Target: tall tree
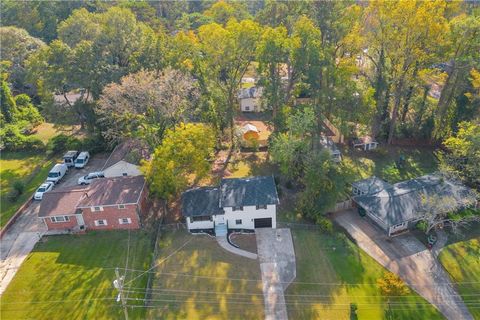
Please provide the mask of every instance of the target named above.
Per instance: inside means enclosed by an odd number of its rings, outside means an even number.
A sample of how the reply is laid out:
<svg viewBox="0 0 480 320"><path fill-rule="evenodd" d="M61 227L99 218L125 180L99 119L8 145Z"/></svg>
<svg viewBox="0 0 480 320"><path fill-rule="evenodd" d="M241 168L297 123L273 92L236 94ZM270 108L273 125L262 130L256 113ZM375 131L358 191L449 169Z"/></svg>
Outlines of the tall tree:
<svg viewBox="0 0 480 320"><path fill-rule="evenodd" d="M365 11L363 19L365 23L359 31L363 41L363 46L365 54L374 66L375 70L374 79L378 112L373 128L374 133L379 132L380 123L385 119L388 123L388 137L387 142L391 143L394 137L400 106L407 93L407 84L415 74L415 70L427 67L437 59L438 50L442 46L447 26L447 22L444 16L446 5L445 1L403 1L396 3L388 1L376 1L371 3ZM390 107L390 95L394 97Z"/></svg>
<svg viewBox="0 0 480 320"><path fill-rule="evenodd" d="M218 122L216 123L217 129L231 128L231 137L233 141L234 129L234 117L237 107L237 90L240 88L241 80L254 57L255 50L260 33L260 26L256 23L250 20L245 20L238 22L234 20L229 20L225 27L215 23L201 26L198 31L198 37L192 37L190 41L194 41L198 49L198 54L193 58L193 72L200 78L200 82L204 92L210 94L214 102L214 108L213 112Z"/></svg>
<svg viewBox="0 0 480 320"><path fill-rule="evenodd" d="M202 124L185 124L181 123L174 129L169 129L166 133L161 145L156 148L153 157L151 161L145 162L142 168L144 172L151 191L156 194L165 199L169 199L185 189L192 180L198 181L206 175L210 169L210 164L208 160L212 154L215 141L213 131L208 127Z"/></svg>
<svg viewBox="0 0 480 320"><path fill-rule="evenodd" d="M159 145L163 138L165 131L179 123L189 120L192 115L198 98L198 90L194 81L190 76L177 70L167 69L162 75L151 72L143 71L123 77L120 84L113 83L105 87L95 110L98 116L98 121L103 128L103 135L108 142L115 143L130 135L143 139L153 148Z"/></svg>
<svg viewBox="0 0 480 320"><path fill-rule="evenodd" d="M458 112L455 97L462 96L467 92L469 73L472 67L480 68L480 14L475 12L470 15L462 14L453 18L449 24L448 41L447 52L445 58L448 61L446 71L447 76L440 96L435 114L435 125L434 136L437 138L445 137L451 134Z"/></svg>
<svg viewBox="0 0 480 320"><path fill-rule="evenodd" d="M26 80L26 76L25 63L28 57L33 53L45 46L44 42L37 38L30 36L26 30L15 27L0 27L0 36L2 43L2 50L1 59L11 62L9 70L9 80L12 84L14 89L22 92L25 90Z"/></svg>

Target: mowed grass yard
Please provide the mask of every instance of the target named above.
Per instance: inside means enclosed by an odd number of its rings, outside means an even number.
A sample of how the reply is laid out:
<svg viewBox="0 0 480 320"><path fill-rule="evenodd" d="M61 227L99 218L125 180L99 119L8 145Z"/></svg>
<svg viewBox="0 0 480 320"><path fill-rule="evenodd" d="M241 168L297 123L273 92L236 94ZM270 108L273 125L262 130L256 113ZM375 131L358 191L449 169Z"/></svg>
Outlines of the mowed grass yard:
<svg viewBox="0 0 480 320"><path fill-rule="evenodd" d="M102 232L91 232L81 235L50 236L39 242L20 268L1 298L0 315L1 320L14 319L123 319L123 312L119 304L115 301L117 293L111 283L115 278L115 267L125 268L128 254L128 269L148 270L152 256L152 238L150 234L143 231L132 231L129 238L129 231L104 231ZM130 308L129 314L132 319L142 319L146 317L144 308ZM129 285L138 288L146 288L147 274L144 274ZM129 293L129 299L144 298L145 289ZM126 281L132 279L136 274L126 273ZM129 300L129 304L143 304L142 301Z"/></svg>
<svg viewBox="0 0 480 320"><path fill-rule="evenodd" d="M47 177L48 172L55 163L55 159L48 159L44 151L30 152L26 151L20 152L6 152L2 151L0 154L0 199L1 203L0 208L0 227L3 227L10 218L17 210L32 194ZM71 134L78 130L78 126L62 126L58 127L51 123L43 123L35 129L35 133L31 135L39 138L45 145L52 138L61 133ZM12 189L15 181L22 181L25 185L25 191L14 201L9 201L8 196Z"/></svg>
<svg viewBox="0 0 480 320"><path fill-rule="evenodd" d="M191 235L182 229L177 231L164 231L159 246L159 255L157 259L159 264L155 269L155 279L151 290L152 294L147 318L154 319L264 319L264 305L260 269L258 261L231 254L220 247L214 238L204 235Z"/></svg>
<svg viewBox="0 0 480 320"><path fill-rule="evenodd" d="M477 231L477 237L468 240L462 241L449 245L442 250L440 254L439 259L445 269L449 273L452 280L457 283L457 288L465 303L475 319L480 319L479 299L480 289L480 236Z"/></svg>
<svg viewBox="0 0 480 320"><path fill-rule="evenodd" d="M0 158L0 174L1 178L0 195L0 227L3 227L10 218L17 210L33 193L46 178L49 171L55 162L53 159L47 159L43 153L21 152L2 152ZM11 201L8 196L12 189L15 181L22 181L25 185L25 191L15 201Z"/></svg>
<svg viewBox="0 0 480 320"><path fill-rule="evenodd" d="M418 177L427 174L435 172L438 168L437 160L435 156L433 148L407 147L379 147L378 149L367 152L356 150L350 148L342 150L343 161L354 169L355 177L356 180L370 177L374 175L391 183L394 183ZM404 157L405 163L401 169L396 166L396 161L400 159L400 155Z"/></svg>
<svg viewBox="0 0 480 320"><path fill-rule="evenodd" d="M374 260L341 234L326 234L318 230L293 229L292 234L295 248L297 268L297 277L285 292L288 313L290 319L427 319L444 319L437 310L413 291L404 296L391 299L392 305L389 312L386 298L382 295L376 283L386 270ZM351 311L351 304L356 304L357 310L356 314Z"/></svg>

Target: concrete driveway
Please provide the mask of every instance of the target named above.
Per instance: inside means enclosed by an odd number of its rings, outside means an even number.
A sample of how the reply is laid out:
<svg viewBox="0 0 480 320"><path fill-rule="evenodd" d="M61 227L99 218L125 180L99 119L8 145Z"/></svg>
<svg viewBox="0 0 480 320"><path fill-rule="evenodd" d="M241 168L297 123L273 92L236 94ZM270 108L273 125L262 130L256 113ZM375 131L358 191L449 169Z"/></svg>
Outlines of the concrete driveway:
<svg viewBox="0 0 480 320"><path fill-rule="evenodd" d="M265 229L255 229L256 236L258 257L259 259L262 277L263 289L265 308L265 319L283 320L288 318L284 295L284 291L288 286L296 277L296 264L295 255L292 237L289 229L273 229L265 228Z"/></svg>
<svg viewBox="0 0 480 320"><path fill-rule="evenodd" d="M397 275L414 290L439 310L447 319L456 320L466 320L473 319L446 272L429 250L417 239L412 235L408 233L391 238L387 237L381 229L375 226L366 219L359 216L357 212L350 210L334 214L334 220L348 232L360 248L389 270Z"/></svg>
<svg viewBox="0 0 480 320"><path fill-rule="evenodd" d="M38 213L40 205L40 201L33 201L9 228L2 238L0 242L0 296L4 292L10 282L25 259L42 236L47 233L47 229L44 223L38 217ZM56 190L77 185L78 178L81 176L93 171L99 171L103 166L106 160L106 155L93 156L85 168L81 169L70 168L68 173L60 183L54 187Z"/></svg>

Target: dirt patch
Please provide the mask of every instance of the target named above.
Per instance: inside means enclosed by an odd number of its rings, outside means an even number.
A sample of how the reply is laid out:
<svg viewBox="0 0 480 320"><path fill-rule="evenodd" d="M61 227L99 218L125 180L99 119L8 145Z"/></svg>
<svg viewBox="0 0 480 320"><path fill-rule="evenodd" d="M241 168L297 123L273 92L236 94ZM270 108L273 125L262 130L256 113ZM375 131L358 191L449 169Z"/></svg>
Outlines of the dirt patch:
<svg viewBox="0 0 480 320"><path fill-rule="evenodd" d="M248 251L248 252L257 253L257 248L256 237L254 233L250 234L232 234L230 237L231 242L236 245L241 249Z"/></svg>

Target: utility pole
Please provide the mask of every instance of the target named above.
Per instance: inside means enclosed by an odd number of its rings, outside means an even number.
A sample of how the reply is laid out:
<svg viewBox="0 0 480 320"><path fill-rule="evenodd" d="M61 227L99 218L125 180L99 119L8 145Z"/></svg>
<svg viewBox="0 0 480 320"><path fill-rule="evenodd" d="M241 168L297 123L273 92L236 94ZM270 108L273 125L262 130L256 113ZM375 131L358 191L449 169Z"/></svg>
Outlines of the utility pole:
<svg viewBox="0 0 480 320"><path fill-rule="evenodd" d="M128 312L124 295L123 290L124 280L124 276L120 277L120 274L118 268L119 267L115 268L116 280L113 281L113 284L116 289L119 290L119 294L117 299L117 303L120 299L122 303L122 305L124 310L125 320L128 320Z"/></svg>

